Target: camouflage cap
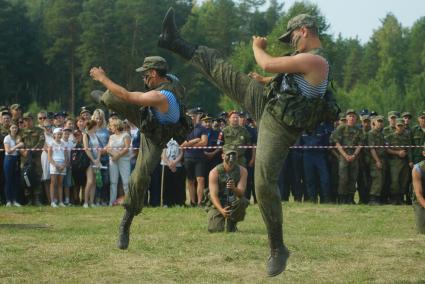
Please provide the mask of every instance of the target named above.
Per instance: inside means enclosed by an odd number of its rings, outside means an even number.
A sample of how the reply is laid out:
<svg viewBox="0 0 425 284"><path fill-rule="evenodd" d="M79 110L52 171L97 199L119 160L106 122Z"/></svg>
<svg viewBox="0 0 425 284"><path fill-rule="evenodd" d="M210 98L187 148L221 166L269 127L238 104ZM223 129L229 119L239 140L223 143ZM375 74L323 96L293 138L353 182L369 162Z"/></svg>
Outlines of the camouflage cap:
<svg viewBox="0 0 425 284"><path fill-rule="evenodd" d="M223 147L223 153L227 155L228 154L233 153L237 153L237 149L236 145L232 144L225 144Z"/></svg>
<svg viewBox="0 0 425 284"><path fill-rule="evenodd" d="M401 117L405 118L403 117L408 116L411 118L412 118L412 114L409 112L403 112L401 115Z"/></svg>
<svg viewBox="0 0 425 284"><path fill-rule="evenodd" d="M23 107L19 104L12 104L10 107L11 110L23 109L21 108Z"/></svg>
<svg viewBox="0 0 425 284"><path fill-rule="evenodd" d="M316 19L315 17L308 14L300 14L288 20L286 32L278 38L281 42L289 43L291 38L291 35L293 31L304 26L306 27L313 28L311 27L317 28L316 23Z"/></svg>
<svg viewBox="0 0 425 284"><path fill-rule="evenodd" d="M6 110L1 111L1 116L2 116L6 115L11 116L11 115L10 111L6 109Z"/></svg>
<svg viewBox="0 0 425 284"><path fill-rule="evenodd" d="M403 125L404 127L405 124L403 119L401 118L397 118L396 121L396 125Z"/></svg>
<svg viewBox="0 0 425 284"><path fill-rule="evenodd" d="M379 120L383 121L384 119L385 118L381 115L376 115L378 116L374 116L373 119L375 121L379 121Z"/></svg>
<svg viewBox="0 0 425 284"><path fill-rule="evenodd" d="M357 115L356 111L353 109L347 109L345 113L345 115L352 114L353 114Z"/></svg>
<svg viewBox="0 0 425 284"><path fill-rule="evenodd" d="M388 116L389 118L393 117L397 117L397 119L400 115L401 114L397 111L390 111L388 112Z"/></svg>
<svg viewBox="0 0 425 284"><path fill-rule="evenodd" d="M346 116L345 113L341 113L343 112L339 113L339 120L346 120Z"/></svg>
<svg viewBox="0 0 425 284"><path fill-rule="evenodd" d="M367 115L361 115L360 117L361 121L368 120L370 121L371 120L370 116L366 114Z"/></svg>
<svg viewBox="0 0 425 284"><path fill-rule="evenodd" d="M167 71L168 69L168 65L166 61L163 57L157 56L150 56L145 58L142 66L136 69L136 72L140 72L143 73L148 70L152 69L163 70Z"/></svg>
<svg viewBox="0 0 425 284"><path fill-rule="evenodd" d="M33 117L34 117L32 113L28 112L27 112L23 114L23 119L28 119L29 118L33 119Z"/></svg>
<svg viewBox="0 0 425 284"><path fill-rule="evenodd" d="M418 116L419 117L425 117L425 111L423 111L419 113Z"/></svg>

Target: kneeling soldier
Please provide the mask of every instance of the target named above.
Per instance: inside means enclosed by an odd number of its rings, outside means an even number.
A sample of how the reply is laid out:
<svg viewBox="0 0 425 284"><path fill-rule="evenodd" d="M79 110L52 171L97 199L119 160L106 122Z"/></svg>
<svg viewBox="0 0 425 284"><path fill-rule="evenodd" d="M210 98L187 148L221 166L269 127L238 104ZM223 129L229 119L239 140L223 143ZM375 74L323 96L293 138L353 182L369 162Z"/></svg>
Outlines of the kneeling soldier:
<svg viewBox="0 0 425 284"><path fill-rule="evenodd" d="M225 222L227 222L226 227L226 232L234 232L237 230L236 223L244 220L244 219L249 202L244 196L246 188L247 178L247 171L244 167L237 165L237 148L233 145L225 145L223 148L223 155L222 153L223 162L211 170L209 174L209 200L212 204L208 209L208 232L223 232L225 227Z"/></svg>
<svg viewBox="0 0 425 284"><path fill-rule="evenodd" d="M424 193L425 179L425 160L415 165L412 171L412 177L414 193L413 198L414 198L413 205L415 213L415 216L417 231L422 234L425 234L425 197ZM425 150L424 152L423 152L425 157Z"/></svg>

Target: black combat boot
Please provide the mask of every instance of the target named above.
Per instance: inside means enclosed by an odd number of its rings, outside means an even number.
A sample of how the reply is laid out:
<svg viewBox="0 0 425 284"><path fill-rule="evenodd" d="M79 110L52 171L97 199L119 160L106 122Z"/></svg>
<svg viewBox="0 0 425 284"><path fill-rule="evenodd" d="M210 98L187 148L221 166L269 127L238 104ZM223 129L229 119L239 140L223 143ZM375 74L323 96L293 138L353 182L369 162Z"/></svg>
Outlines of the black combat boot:
<svg viewBox="0 0 425 284"><path fill-rule="evenodd" d="M189 43L180 37L175 23L174 8L169 8L163 20L162 27L162 32L159 37L158 44L159 47L166 49L178 54L189 61L197 48L197 46Z"/></svg>
<svg viewBox="0 0 425 284"><path fill-rule="evenodd" d="M117 243L117 247L120 249L127 249L129 244L129 240L130 228L134 215L127 210L126 209L120 225L119 230L119 238Z"/></svg>
<svg viewBox="0 0 425 284"><path fill-rule="evenodd" d="M282 235L282 229L276 231L278 232L269 233L269 245L271 250L270 255L267 262L267 274L270 278L278 275L284 271L286 267L287 260L290 254L288 248L283 244Z"/></svg>
<svg viewBox="0 0 425 284"><path fill-rule="evenodd" d="M229 219L226 219L226 232L236 232L237 230L237 222L235 222Z"/></svg>

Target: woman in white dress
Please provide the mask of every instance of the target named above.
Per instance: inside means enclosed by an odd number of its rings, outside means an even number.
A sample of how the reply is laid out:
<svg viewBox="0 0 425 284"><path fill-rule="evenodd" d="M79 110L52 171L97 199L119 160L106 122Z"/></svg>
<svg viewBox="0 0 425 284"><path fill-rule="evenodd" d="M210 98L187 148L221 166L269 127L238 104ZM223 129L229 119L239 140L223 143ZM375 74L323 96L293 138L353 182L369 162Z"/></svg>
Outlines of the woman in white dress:
<svg viewBox="0 0 425 284"><path fill-rule="evenodd" d="M48 160L48 154L47 152L48 148L53 141L52 130L52 126L49 120L45 120L43 124L44 133L45 139L45 144L43 148L43 151L41 155L42 175L42 182L48 202L51 203L52 201L50 198L50 164Z"/></svg>

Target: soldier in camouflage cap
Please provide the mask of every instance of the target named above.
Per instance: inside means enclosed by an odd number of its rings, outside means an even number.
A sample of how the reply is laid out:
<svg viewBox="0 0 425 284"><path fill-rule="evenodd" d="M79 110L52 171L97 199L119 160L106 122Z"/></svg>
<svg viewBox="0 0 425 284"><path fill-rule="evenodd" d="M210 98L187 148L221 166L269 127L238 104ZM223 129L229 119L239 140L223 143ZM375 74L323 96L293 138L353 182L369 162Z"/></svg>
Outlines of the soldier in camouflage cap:
<svg viewBox="0 0 425 284"><path fill-rule="evenodd" d="M316 31L317 33L316 18L308 14L299 14L288 21L287 25L287 29L286 33L285 33L279 37L279 40L286 43L289 43L291 39L292 32L298 29L303 27L307 27Z"/></svg>
<svg viewBox="0 0 425 284"><path fill-rule="evenodd" d="M267 38L253 35L252 42L253 53L257 63L264 71L274 73L275 77L268 77L263 80L242 73L224 60L218 51L204 46L199 46L188 42L181 37L175 24L174 10L170 7L163 21L163 26L158 45L162 48L167 49L180 55L200 71L225 94L235 101L255 119L260 122L256 155L255 186L259 208L266 226L269 239L270 255L267 261L267 274L272 277L281 273L285 268L289 253L283 241L283 227L282 206L279 194L276 190L280 171L288 155L289 147L294 145L304 130L314 130L319 123L328 115L332 121L336 119L337 108L328 87L329 64L315 26L306 21L311 18L305 17L301 26L292 25L289 35L291 46L295 51L289 56L272 56L267 51ZM306 87L309 83L307 78L317 78L313 85L320 84L321 88L317 88L309 94L308 88L297 88L302 84Z"/></svg>
<svg viewBox="0 0 425 284"><path fill-rule="evenodd" d="M228 117L229 121L229 125L224 128L223 131L224 140L224 144L230 144L238 146L247 146L251 145L251 136L246 128L239 125L239 112L235 111L230 111ZM238 162L242 167L247 167L247 162L245 156L247 149L242 148L238 148Z"/></svg>
<svg viewBox="0 0 425 284"><path fill-rule="evenodd" d="M371 182L370 169L370 162L369 155L368 151L361 151L359 154L359 174L357 180L357 189L359 193L359 204L367 204L369 199L369 194ZM371 120L369 114L364 114L360 116L362 135L364 140L363 140L362 144L366 146L368 145L367 140L367 135L371 128Z"/></svg>
<svg viewBox="0 0 425 284"><path fill-rule="evenodd" d="M18 124L20 119L22 119L23 108L22 107L20 104L14 104L10 106L10 111L12 115L12 121L17 124Z"/></svg>
<svg viewBox="0 0 425 284"><path fill-rule="evenodd" d="M163 70L167 71L168 69L168 65L166 61L163 57L157 56L150 56L145 58L142 66L136 69L136 72L139 72L143 74L150 69Z"/></svg>
<svg viewBox="0 0 425 284"><path fill-rule="evenodd" d="M152 173L160 161L162 151L168 141L172 138L181 144L192 127L191 121L185 114L185 108L182 102L185 90L176 77L166 74L168 67L164 58L157 56L145 57L143 65L135 71L142 73L144 82L148 90L144 92L131 92L115 83L109 78L101 67L93 67L90 71L90 76L104 85L108 90L104 93L100 91L92 91L92 97L110 109L122 115L139 128L142 134L139 153L134 170L131 175L128 194L126 194L124 202L125 212L119 228L118 248L127 249L129 244L130 228L133 218L141 212L144 204L145 193L150 183Z"/></svg>
<svg viewBox="0 0 425 284"><path fill-rule="evenodd" d="M226 232L235 232L237 223L244 220L247 206L249 202L244 196L246 188L247 178L247 170L237 163L238 156L237 145L228 144L223 147L223 152L222 156L223 162L211 170L209 174L209 191L208 198L210 202L208 210L208 232L219 232L224 231L226 221Z"/></svg>

